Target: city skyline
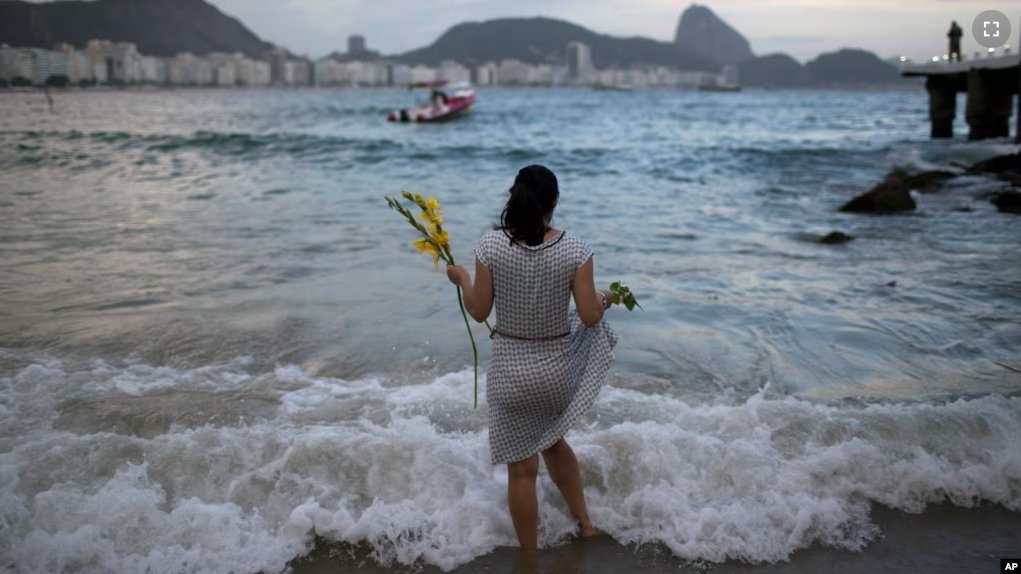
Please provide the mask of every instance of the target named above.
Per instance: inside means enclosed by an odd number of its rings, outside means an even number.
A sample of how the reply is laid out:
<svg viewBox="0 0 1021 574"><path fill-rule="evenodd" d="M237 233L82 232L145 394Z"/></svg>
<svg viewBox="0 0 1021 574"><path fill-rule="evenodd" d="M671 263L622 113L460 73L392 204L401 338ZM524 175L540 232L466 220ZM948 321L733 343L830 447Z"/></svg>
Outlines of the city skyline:
<svg viewBox="0 0 1021 574"><path fill-rule="evenodd" d="M349 35L358 34L366 37L370 48L392 55L427 46L452 26L462 22L511 17L542 16L566 20L604 34L619 36L643 36L662 41L672 41L681 13L692 3L669 0L526 0L511 4L494 0L436 0L428 6L418 0L389 0L380 3L361 0L213 0L214 6L239 19L261 37L295 52L315 58L343 48ZM961 47L968 53L981 49L970 37L971 21L984 10L1000 10L1015 22L1021 15L1019 8L1004 0L977 2L966 0L900 0L896 3L882 0L711 0L702 2L749 40L756 55L784 52L803 62L842 48L862 48L885 58L902 55L923 61L946 51L946 32L952 19L958 21L967 32ZM1019 30L1014 29L1011 44L1018 45Z"/></svg>
<svg viewBox="0 0 1021 574"><path fill-rule="evenodd" d="M353 35L365 36L368 48L391 56L430 45L454 24L470 21L541 16L569 21L599 33L620 37L641 36L665 42L672 41L681 14L692 2L671 0L533 0L522 0L513 4L492 0L435 0L427 7L419 0L391 0L371 2L364 0L209 0L218 9L241 22L264 40L311 59L346 50L347 39ZM822 54L845 48L865 49L885 59L902 55L922 62L947 51L946 30L954 19L966 30L961 49L967 54L983 50L970 35L972 19L985 10L999 10L1016 22L1021 16L1021 8L1006 0L899 0L895 3L884 0L706 0L694 3L706 6L749 40L756 56L783 52L804 63ZM1021 42L1021 24L1014 29L1009 43L1016 48Z"/></svg>

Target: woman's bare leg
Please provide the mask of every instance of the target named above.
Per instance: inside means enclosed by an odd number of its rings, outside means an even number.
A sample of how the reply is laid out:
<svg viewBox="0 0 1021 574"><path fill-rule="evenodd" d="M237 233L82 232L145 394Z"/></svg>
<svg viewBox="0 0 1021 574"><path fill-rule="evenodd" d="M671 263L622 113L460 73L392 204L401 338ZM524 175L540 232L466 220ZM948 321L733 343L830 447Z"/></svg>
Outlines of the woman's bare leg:
<svg viewBox="0 0 1021 574"><path fill-rule="evenodd" d="M524 460L508 464L508 503L511 516L521 548L527 551L531 551L537 549L538 525L538 507L536 491L536 479L539 467L539 460L537 455Z"/></svg>
<svg viewBox="0 0 1021 574"><path fill-rule="evenodd" d="M557 443L542 452L543 457L551 478L558 488L566 501L570 510L580 526L582 536L593 536L600 532L592 527L588 514L583 489L579 466L573 450L564 439L560 439Z"/></svg>

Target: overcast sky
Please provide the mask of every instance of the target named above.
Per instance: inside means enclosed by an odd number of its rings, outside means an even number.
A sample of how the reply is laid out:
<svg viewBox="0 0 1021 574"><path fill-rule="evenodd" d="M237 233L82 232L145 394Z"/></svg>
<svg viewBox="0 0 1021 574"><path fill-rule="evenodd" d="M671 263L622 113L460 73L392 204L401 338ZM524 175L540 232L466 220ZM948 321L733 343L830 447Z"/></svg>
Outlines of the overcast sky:
<svg viewBox="0 0 1021 574"><path fill-rule="evenodd" d="M684 0L210 0L224 12L238 18L261 37L298 53L318 58L335 50L346 51L346 37L351 34L366 35L369 47L389 55L429 45L448 28L460 22L508 17L544 16L564 19L603 33L620 36L643 36L671 42L681 13L691 2ZM749 40L756 55L783 51L804 62L822 53L844 47L869 49L884 58L902 55L924 60L947 51L946 33L952 20L957 20L966 33L962 43L965 53L971 54L980 47L971 39L971 24L981 11L998 10L1009 17L1013 25L1011 44L1016 52L1021 36L1021 0L703 0L698 3L706 5Z"/></svg>

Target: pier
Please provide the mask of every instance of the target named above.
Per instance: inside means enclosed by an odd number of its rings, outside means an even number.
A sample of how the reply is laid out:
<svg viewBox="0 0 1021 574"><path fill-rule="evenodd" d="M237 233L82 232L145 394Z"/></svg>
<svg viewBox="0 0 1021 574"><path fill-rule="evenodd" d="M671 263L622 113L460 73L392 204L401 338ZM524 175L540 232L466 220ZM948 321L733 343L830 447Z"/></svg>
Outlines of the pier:
<svg viewBox="0 0 1021 574"><path fill-rule="evenodd" d="M1021 54L1012 54L1008 52L1001 55L987 55L983 57L978 54L973 59L951 60L946 56L941 60L923 64L906 63L900 68L903 76L926 76L926 88L929 94L929 116L931 123L931 138L953 138L953 124L957 111L957 93L967 93L965 117L969 127L969 140L1009 137L1011 112L1013 105L1013 95L1018 94L1016 119L1015 140L1021 144Z"/></svg>

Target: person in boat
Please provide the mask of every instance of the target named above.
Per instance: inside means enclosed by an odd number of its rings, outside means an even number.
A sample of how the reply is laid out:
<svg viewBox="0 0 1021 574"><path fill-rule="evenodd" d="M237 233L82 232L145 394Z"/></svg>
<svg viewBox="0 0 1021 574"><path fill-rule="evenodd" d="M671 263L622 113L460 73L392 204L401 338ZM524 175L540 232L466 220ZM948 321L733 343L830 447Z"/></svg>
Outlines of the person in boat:
<svg viewBox="0 0 1021 574"><path fill-rule="evenodd" d="M465 307L477 322L485 321L495 305L496 318L486 391L488 406L489 444L492 463L508 465L508 505L519 544L527 552L538 548L538 509L536 486L540 453L551 478L563 495L583 537L601 533L590 522L577 458L564 435L593 404L614 360L612 352L618 337L603 317L614 301L612 292L595 288L593 252L585 240L552 227L552 217L560 196L556 176L544 166L533 165L519 170L498 225L482 237L475 248L475 282L463 266L447 266L448 279L463 290ZM577 311L571 313L569 305L572 294Z"/></svg>
<svg viewBox="0 0 1021 574"><path fill-rule="evenodd" d="M434 90L431 92L430 103L433 107L439 107L448 103L448 99L446 95L443 91L439 90Z"/></svg>

